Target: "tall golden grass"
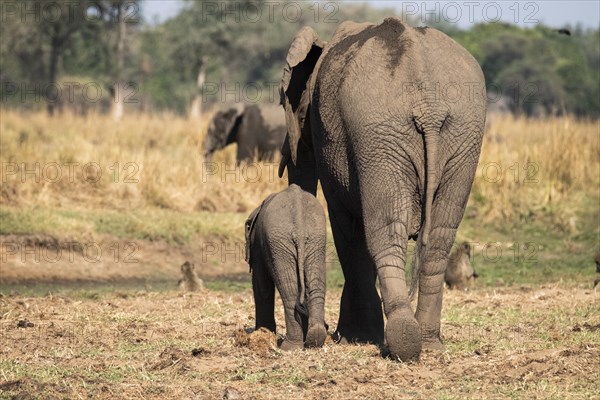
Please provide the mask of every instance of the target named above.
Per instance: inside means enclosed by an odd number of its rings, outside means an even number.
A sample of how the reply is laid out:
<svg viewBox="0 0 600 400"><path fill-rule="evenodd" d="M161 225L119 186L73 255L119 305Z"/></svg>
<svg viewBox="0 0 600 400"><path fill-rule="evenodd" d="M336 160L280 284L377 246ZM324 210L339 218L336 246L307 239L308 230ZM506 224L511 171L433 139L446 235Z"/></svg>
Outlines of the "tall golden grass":
<svg viewBox="0 0 600 400"><path fill-rule="evenodd" d="M65 113L52 119L43 113L25 114L2 110L1 137L2 184L0 205L23 206L130 209L145 207L157 207L186 212L197 210L212 211L245 212L252 209L269 193L284 187L285 182L277 178L277 164L253 163L239 167L235 166L235 145L215 154L214 163L204 163L200 150L210 115L200 122L188 120L172 114L142 115L127 116L117 124L109 116L93 115L86 118ZM61 179L56 178L57 169L62 172Z"/></svg>
<svg viewBox="0 0 600 400"><path fill-rule="evenodd" d="M157 207L184 212L198 211L249 212L268 194L282 189L286 182L277 177L277 163L265 163L235 166L235 145L217 153L213 164L204 163L200 150L210 115L198 122L167 113L151 115L129 115L117 124L109 116L95 115L84 117L66 114L51 118L44 113L25 113L3 110L0 122L2 172L0 205L16 207L103 208L126 210L148 207ZM568 222L574 212L573 202L586 196L597 196L600 183L600 131L598 122L579 120L569 117L534 120L506 116L494 118L485 134L480 161L473 187L469 210L485 221L526 218L544 211L559 212L562 220Z"/></svg>
<svg viewBox="0 0 600 400"><path fill-rule="evenodd" d="M484 138L481 155L470 198L470 206L485 221L527 220L543 214L551 214L558 225L572 230L576 221L576 210L590 198L600 201L600 121L578 120L571 116L534 120L521 117L503 116L492 118Z"/></svg>

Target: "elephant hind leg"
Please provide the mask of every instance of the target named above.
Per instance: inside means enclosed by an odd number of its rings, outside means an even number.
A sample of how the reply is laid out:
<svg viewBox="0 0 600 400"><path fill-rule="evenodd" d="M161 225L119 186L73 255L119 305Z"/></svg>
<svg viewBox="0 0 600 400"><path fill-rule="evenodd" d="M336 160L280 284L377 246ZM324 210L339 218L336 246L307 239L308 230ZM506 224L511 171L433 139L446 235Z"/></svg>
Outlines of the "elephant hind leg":
<svg viewBox="0 0 600 400"><path fill-rule="evenodd" d="M252 262L252 276L253 292L255 303L255 330L264 327L275 333L276 331L276 326L274 314L275 285L269 273L262 262Z"/></svg>
<svg viewBox="0 0 600 400"><path fill-rule="evenodd" d="M337 328L334 334L341 342L357 342L383 344L383 332L384 324L380 298L376 288L376 273L374 265L366 246L361 221L356 221L350 213L330 195L327 200L331 225L337 252L345 280L341 299L340 314Z"/></svg>
<svg viewBox="0 0 600 400"><path fill-rule="evenodd" d="M477 162L477 159L464 159L457 159L447 167L433 203L431 228L428 245L421 256L423 264L419 276L419 295L416 313L416 317L420 325L425 347L431 349L444 349L441 342L440 327L444 277L448 261L449 254L455 239L457 229L462 219L468 198ZM478 152L465 151L465 154L478 154Z"/></svg>
<svg viewBox="0 0 600 400"><path fill-rule="evenodd" d="M421 335L419 327L410 306L409 293L405 272L405 266L408 237L408 224L411 219L411 201L410 190L402 186L403 177L390 174L375 174L359 169L363 173L359 176L361 193L370 194L362 197L362 208L365 215L365 238L371 256L374 261L379 280L384 310L387 320L385 337L391 356L406 361L418 359L421 351Z"/></svg>
<svg viewBox="0 0 600 400"><path fill-rule="evenodd" d="M442 226L434 219L434 223L430 232L429 243L421 256L423 261L419 277L419 291L417 309L415 315L420 326L423 340L423 345L425 349L436 350L443 350L444 347L441 341L440 326L444 278L447 261L447 256L451 248L456 232L456 228Z"/></svg>
<svg viewBox="0 0 600 400"><path fill-rule="evenodd" d="M324 343L327 335L327 331L324 316L324 310L326 290L326 236L324 231L319 235L313 234L313 240L307 248L307 254L305 262L305 278L308 306L308 316L307 325L302 325L308 329L305 334L305 347L321 347Z"/></svg>
<svg viewBox="0 0 600 400"><path fill-rule="evenodd" d="M283 303L286 328L286 334L283 342L281 345L281 350L292 350L304 348L304 342L305 326L307 325L306 318L296 310L296 306L299 292L297 270L295 257L290 254L278 254L275 258L273 267L274 271L273 279L278 290Z"/></svg>
<svg viewBox="0 0 600 400"><path fill-rule="evenodd" d="M284 301L286 328L286 334L281 345L281 350L288 351L302 349L304 346L304 332L303 328L304 324L303 317L294 307L294 305L287 301Z"/></svg>
<svg viewBox="0 0 600 400"><path fill-rule="evenodd" d="M317 325L313 325L309 327L306 335L305 346L308 347L322 347L326 339L327 335L327 331L324 325L319 324Z"/></svg>
<svg viewBox="0 0 600 400"><path fill-rule="evenodd" d="M304 348L304 339L306 334L307 318L295 309L296 297L291 298L284 298L282 295L282 299L284 304L284 311L286 327L286 334L281 345L281 350L288 351L295 350Z"/></svg>

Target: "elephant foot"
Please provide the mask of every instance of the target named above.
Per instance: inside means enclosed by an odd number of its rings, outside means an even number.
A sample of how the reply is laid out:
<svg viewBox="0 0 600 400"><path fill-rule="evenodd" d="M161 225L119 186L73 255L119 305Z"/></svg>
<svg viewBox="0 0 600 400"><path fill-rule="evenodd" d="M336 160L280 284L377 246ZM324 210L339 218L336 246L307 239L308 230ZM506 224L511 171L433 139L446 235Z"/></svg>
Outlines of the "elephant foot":
<svg viewBox="0 0 600 400"><path fill-rule="evenodd" d="M398 359L404 362L418 360L421 352L422 346L421 330L417 321L414 317L411 311L407 308L402 310L395 311L390 314L387 321L387 325L385 331L385 336L391 357Z"/></svg>
<svg viewBox="0 0 600 400"><path fill-rule="evenodd" d="M316 325L309 327L306 336L305 347L322 347L326 339L327 335L327 331L325 325Z"/></svg>
<svg viewBox="0 0 600 400"><path fill-rule="evenodd" d="M349 342L346 337L342 336L339 331L336 330L332 335L332 337L333 341L337 344L341 344L346 345L344 344L349 344Z"/></svg>
<svg viewBox="0 0 600 400"><path fill-rule="evenodd" d="M304 346L302 341L293 341L286 337L281 344L280 349L284 351L290 351L299 350L303 349Z"/></svg>
<svg viewBox="0 0 600 400"><path fill-rule="evenodd" d="M427 340L423 340L422 345L422 347L423 351L434 352L444 352L446 349L445 345L438 339L437 338L435 339Z"/></svg>
<svg viewBox="0 0 600 400"><path fill-rule="evenodd" d="M335 343L342 344L372 344L379 345L383 344L383 340L378 338L374 335L343 333L339 331L335 331L332 337Z"/></svg>
<svg viewBox="0 0 600 400"><path fill-rule="evenodd" d="M373 331L366 331L363 329L355 329L348 327L340 327L333 333L333 338L336 343L343 344L355 343L372 344L379 345L383 344L383 332Z"/></svg>
<svg viewBox="0 0 600 400"><path fill-rule="evenodd" d="M444 352L446 349L444 345L441 340L440 331L440 326L439 322L432 325L424 321L420 321L422 340L422 344L423 350L426 350L436 352Z"/></svg>

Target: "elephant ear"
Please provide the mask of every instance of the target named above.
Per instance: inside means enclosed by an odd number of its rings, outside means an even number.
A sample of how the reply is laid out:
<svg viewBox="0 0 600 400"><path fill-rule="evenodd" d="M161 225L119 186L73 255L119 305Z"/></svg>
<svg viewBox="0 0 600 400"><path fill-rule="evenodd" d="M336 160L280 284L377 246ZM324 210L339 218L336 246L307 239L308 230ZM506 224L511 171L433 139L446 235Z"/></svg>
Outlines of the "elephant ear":
<svg viewBox="0 0 600 400"><path fill-rule="evenodd" d="M297 160L298 144L301 138L302 130L309 104L310 98L308 91L308 81L322 52L324 44L311 27L303 27L296 35L288 52L280 86L280 102L284 108L288 133L282 149L282 159L279 170L280 177L290 159L296 165Z"/></svg>
<svg viewBox="0 0 600 400"><path fill-rule="evenodd" d="M244 108L241 106L236 106L226 111L222 116L223 120L225 137L226 138L225 143L226 144L232 143L236 141L237 132L237 128L241 122L242 118L244 114Z"/></svg>
<svg viewBox="0 0 600 400"><path fill-rule="evenodd" d="M252 267L250 263L251 257L250 249L251 247L251 235L254 229L255 224L261 210L266 204L268 204L275 195L276 194L271 194L250 214L245 223L245 258L246 262L250 265L250 271Z"/></svg>
<svg viewBox="0 0 600 400"><path fill-rule="evenodd" d="M250 272L252 268L250 262L250 256L251 238L251 234L254 228L255 223L259 213L264 203L260 203L262 204L254 210L247 219L245 223L245 260L250 266Z"/></svg>

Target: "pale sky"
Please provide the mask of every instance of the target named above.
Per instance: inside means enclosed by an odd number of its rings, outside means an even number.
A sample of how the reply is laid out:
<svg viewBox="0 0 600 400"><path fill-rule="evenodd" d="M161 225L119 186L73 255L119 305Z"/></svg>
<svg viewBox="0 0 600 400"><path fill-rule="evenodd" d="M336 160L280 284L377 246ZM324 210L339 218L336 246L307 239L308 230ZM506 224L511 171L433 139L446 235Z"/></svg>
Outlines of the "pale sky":
<svg viewBox="0 0 600 400"><path fill-rule="evenodd" d="M458 25L462 28L466 28L475 23L498 20L515 23L521 26L530 27L540 23L553 27L562 27L568 24L575 26L579 21L586 28L598 28L600 24L600 0L578 0L574 1L562 0L522 1L509 0L483 1L423 1L369 0L374 7L394 7L399 14L404 10L406 14L410 14L420 19L424 25L436 18L443 18ZM181 0L146 0L142 2L142 14L146 21L151 23L156 18L160 22L176 15L185 3ZM275 13L283 8L274 6ZM340 5L350 0L336 1ZM319 0L322 5L331 1ZM271 0L276 5L279 0ZM310 4L317 1L309 0ZM361 3L364 1L355 1Z"/></svg>

